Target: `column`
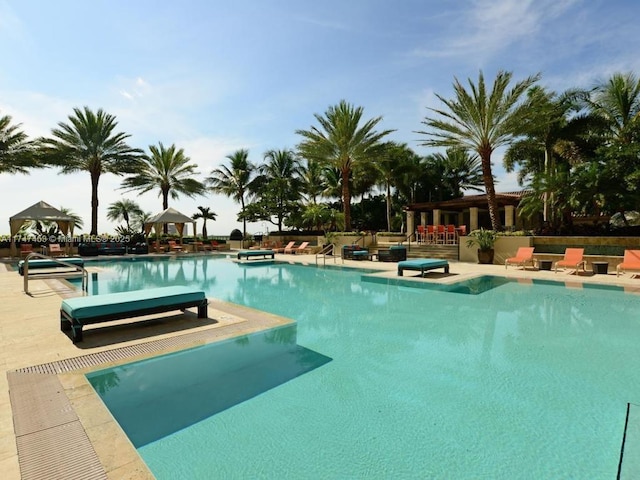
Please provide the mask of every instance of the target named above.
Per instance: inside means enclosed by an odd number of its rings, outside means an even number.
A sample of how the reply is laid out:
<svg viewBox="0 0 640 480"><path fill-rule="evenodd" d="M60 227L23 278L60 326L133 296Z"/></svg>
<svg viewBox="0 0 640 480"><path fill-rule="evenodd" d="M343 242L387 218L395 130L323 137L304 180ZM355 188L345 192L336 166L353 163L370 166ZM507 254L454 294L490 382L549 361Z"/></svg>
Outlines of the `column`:
<svg viewBox="0 0 640 480"><path fill-rule="evenodd" d="M427 225L427 212L422 212L420 213L421 219L420 224L424 226L425 225Z"/></svg>
<svg viewBox="0 0 640 480"><path fill-rule="evenodd" d="M433 212L433 223L435 226L440 225L440 219L441 213L440 209L434 209Z"/></svg>
<svg viewBox="0 0 640 480"><path fill-rule="evenodd" d="M415 212L413 211L408 211L407 209L406 213L406 217L407 217L406 221L407 225L407 229L406 233L409 234L413 233L415 230L415 221L414 216Z"/></svg>
<svg viewBox="0 0 640 480"><path fill-rule="evenodd" d="M470 231L473 231L478 229L478 208L476 207L470 207L470 223L469 228L470 226Z"/></svg>
<svg viewBox="0 0 640 480"><path fill-rule="evenodd" d="M506 205L505 208L505 228L511 230L514 225L515 211L515 207L512 205Z"/></svg>

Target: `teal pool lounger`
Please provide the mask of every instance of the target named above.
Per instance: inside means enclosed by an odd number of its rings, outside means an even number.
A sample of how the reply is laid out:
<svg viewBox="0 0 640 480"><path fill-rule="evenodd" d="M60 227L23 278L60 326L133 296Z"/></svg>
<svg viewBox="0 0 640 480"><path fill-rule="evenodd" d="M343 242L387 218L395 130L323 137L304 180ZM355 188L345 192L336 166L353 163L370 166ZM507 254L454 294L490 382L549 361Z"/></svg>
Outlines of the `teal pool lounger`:
<svg viewBox="0 0 640 480"><path fill-rule="evenodd" d="M54 268L70 268L63 265L61 265L60 262L64 262L77 266L84 266L84 261L82 258L72 257L69 258L63 257L59 259L60 263L55 261L44 259L37 259L29 260L28 265L29 270L35 269ZM25 260L18 261L18 271L20 275L24 275L24 268Z"/></svg>
<svg viewBox="0 0 640 480"><path fill-rule="evenodd" d="M261 256L262 258L266 258L270 256L273 260L275 253L273 250L242 250L237 253L237 259L239 260L244 256L247 260L251 257Z"/></svg>
<svg viewBox="0 0 640 480"><path fill-rule="evenodd" d="M62 331L71 331L72 339L75 344L83 339L82 329L85 325L138 316L175 310L183 310L190 307L198 307L198 318L208 318L208 303L205 292L182 286L174 286L100 295L80 297L67 299L62 302L60 313Z"/></svg>
<svg viewBox="0 0 640 480"><path fill-rule="evenodd" d="M416 259L400 261L398 264L398 276L403 276L403 270L413 270L420 271L422 277L425 271L434 269L439 268L444 268L444 273L449 273L449 265L446 260L436 259L428 259L425 258L421 259Z"/></svg>

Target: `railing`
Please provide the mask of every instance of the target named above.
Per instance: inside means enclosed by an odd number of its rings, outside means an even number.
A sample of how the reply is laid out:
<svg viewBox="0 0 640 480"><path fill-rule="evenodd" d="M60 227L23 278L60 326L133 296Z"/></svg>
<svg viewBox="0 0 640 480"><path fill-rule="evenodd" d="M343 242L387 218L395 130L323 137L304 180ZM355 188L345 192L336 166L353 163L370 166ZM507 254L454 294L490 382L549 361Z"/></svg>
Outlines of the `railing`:
<svg viewBox="0 0 640 480"><path fill-rule="evenodd" d="M405 239L402 243L406 242L405 241L409 243L408 244L407 251L410 251L411 247L411 238L414 237L415 237L415 232L412 232L405 237Z"/></svg>
<svg viewBox="0 0 640 480"><path fill-rule="evenodd" d="M333 258L335 264L336 262L335 247L336 246L332 243L322 248L322 250L315 255L316 265L318 265L318 259L320 255L323 259L323 265L326 265L326 258L329 254L330 251Z"/></svg>
<svg viewBox="0 0 640 480"><path fill-rule="evenodd" d="M28 286L29 278L29 261L32 259L44 259L52 262L56 264L53 268L58 268L63 267L73 269L73 271L58 272L52 271L33 274L34 278L65 278L82 277L82 291L85 292L88 290L88 274L86 270L83 266L75 265L56 258L33 252L25 257L23 265L23 287L26 294L30 294Z"/></svg>

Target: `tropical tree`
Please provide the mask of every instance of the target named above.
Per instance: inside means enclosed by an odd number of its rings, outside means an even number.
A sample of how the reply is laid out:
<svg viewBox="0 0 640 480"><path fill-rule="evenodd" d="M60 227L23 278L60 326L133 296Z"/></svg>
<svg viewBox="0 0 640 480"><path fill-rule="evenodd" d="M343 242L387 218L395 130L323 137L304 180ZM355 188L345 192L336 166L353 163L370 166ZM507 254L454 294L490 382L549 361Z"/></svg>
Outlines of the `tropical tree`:
<svg viewBox="0 0 640 480"><path fill-rule="evenodd" d="M423 145L437 147L458 147L478 154L482 163L483 180L487 196L489 213L493 230L502 230L498 210L491 161L491 155L496 148L507 144L514 139L520 123L527 117L528 109L520 100L528 89L539 79L539 75L531 76L517 83L509 90L512 73L499 71L490 91L486 88L483 74L481 70L477 85L469 79L469 91L455 78L454 85L455 99L448 100L437 94L438 99L445 105L446 109L429 109L437 114L437 118L425 117L422 123L431 130L416 132L428 136Z"/></svg>
<svg viewBox="0 0 640 480"><path fill-rule="evenodd" d="M12 120L11 116L5 115L0 118L0 173L8 173L13 174L18 173L27 174L29 168L37 168L45 166L37 161L34 143L29 141L26 134L20 130L20 124L14 125L11 124Z"/></svg>
<svg viewBox="0 0 640 480"><path fill-rule="evenodd" d="M384 130L378 133L374 130L383 117L378 117L368 120L361 125L363 111L363 107L355 107L343 100L339 104L328 108L324 115L314 114L319 126L313 126L308 130L297 130L296 133L302 136L303 140L298 146L299 154L308 160L319 162L324 165L336 168L340 171L342 180L342 198L346 229L351 230L351 195L349 180L353 169L361 163L365 163L371 158L377 156L382 147L381 140L394 130Z"/></svg>
<svg viewBox="0 0 640 480"><path fill-rule="evenodd" d="M139 205L134 201L127 199L122 199L110 204L107 211L107 219L114 221L124 221L126 225L126 229L129 233L131 230L130 220L136 216L140 216L143 212Z"/></svg>
<svg viewBox="0 0 640 480"><path fill-rule="evenodd" d="M240 216L243 222L243 238L246 238L246 227L245 204L248 195L254 191L256 167L248 158L249 152L245 149L241 149L225 157L230 161L230 166L223 165L220 167L211 171L211 176L206 179L206 181L214 192L219 193L234 199L241 205L241 211Z"/></svg>
<svg viewBox="0 0 640 480"><path fill-rule="evenodd" d="M57 236L63 234L57 222L56 221L40 220L33 220L27 227L35 230L39 235L50 236ZM81 231L84 225L82 218L78 215L74 213L71 209L61 206L59 210L64 214L72 218L74 222L74 228Z"/></svg>
<svg viewBox="0 0 640 480"><path fill-rule="evenodd" d="M42 156L45 163L60 167L63 174L85 171L89 172L91 181L91 235L98 235L98 187L100 176L104 173L112 173L116 175L122 175L133 172L143 151L131 147L125 142L129 135L122 132L116 133L115 129L117 125L116 117L106 113L101 109L94 113L90 108L84 106L84 109L74 108L74 114L68 117L69 123L60 122L52 131L52 137L39 139Z"/></svg>
<svg viewBox="0 0 640 480"><path fill-rule="evenodd" d="M163 211L169 207L169 197L176 199L183 195L193 198L198 195L204 195L207 190L205 185L193 177L199 174L196 164L191 163L190 158L186 156L183 149L179 149L173 144L167 149L160 141L158 146L149 145L150 155L145 155L138 160L136 173L124 179L122 183L122 188L138 191L144 193L157 189L162 200Z"/></svg>
<svg viewBox="0 0 640 480"><path fill-rule="evenodd" d="M218 215L208 207L198 206L199 212L192 215L192 218L197 219L203 219L202 236L204 240L207 240L208 234L206 224L207 220L215 221Z"/></svg>
<svg viewBox="0 0 640 480"><path fill-rule="evenodd" d="M313 204L317 203L318 199L322 195L325 188L325 178L323 174L323 168L318 161L311 160L300 166L301 191L308 204Z"/></svg>
<svg viewBox="0 0 640 480"><path fill-rule="evenodd" d="M278 231L282 231L284 220L299 208L302 172L299 161L291 150L268 150L264 156L265 163L257 168L257 176L254 181L257 201L247 206L246 218L251 221L267 221L277 226Z"/></svg>
<svg viewBox="0 0 640 480"><path fill-rule="evenodd" d="M141 234L145 235L144 226L154 215L154 213L141 211L141 212L133 214L131 218L131 228L135 231L139 230Z"/></svg>

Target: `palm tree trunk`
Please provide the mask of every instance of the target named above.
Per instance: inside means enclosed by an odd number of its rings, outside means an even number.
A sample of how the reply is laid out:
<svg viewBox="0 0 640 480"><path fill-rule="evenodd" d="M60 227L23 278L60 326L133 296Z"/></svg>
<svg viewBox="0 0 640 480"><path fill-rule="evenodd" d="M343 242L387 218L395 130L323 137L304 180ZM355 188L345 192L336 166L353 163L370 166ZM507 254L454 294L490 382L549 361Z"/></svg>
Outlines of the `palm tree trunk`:
<svg viewBox="0 0 640 480"><path fill-rule="evenodd" d="M90 235L98 235L98 186L100 174L99 172L91 172L91 226Z"/></svg>
<svg viewBox="0 0 640 480"><path fill-rule="evenodd" d="M351 223L350 200L351 197L349 187L349 181L350 169L342 169L342 188L343 206L343 210L345 218L345 231L351 231Z"/></svg>
<svg viewBox="0 0 640 480"><path fill-rule="evenodd" d="M391 199L390 184L391 183L387 182L386 187L387 187L386 196L386 207L388 232L391 232Z"/></svg>
<svg viewBox="0 0 640 480"><path fill-rule="evenodd" d="M168 207L168 196L169 192L167 189L166 192L163 188L162 192L163 204L163 210L166 210ZM163 226L163 232L165 235L168 234L168 225L166 222Z"/></svg>
<svg viewBox="0 0 640 480"><path fill-rule="evenodd" d="M501 231L502 227L498 212L498 207L496 197L491 165L490 151L481 153L481 161L483 173L483 179L485 186L487 198L489 214L493 230L497 231Z"/></svg>
<svg viewBox="0 0 640 480"><path fill-rule="evenodd" d="M245 206L244 197L241 197L241 209L243 216L243 236L242 240L241 247L244 248L244 243L246 235L246 219L244 215L245 211Z"/></svg>

